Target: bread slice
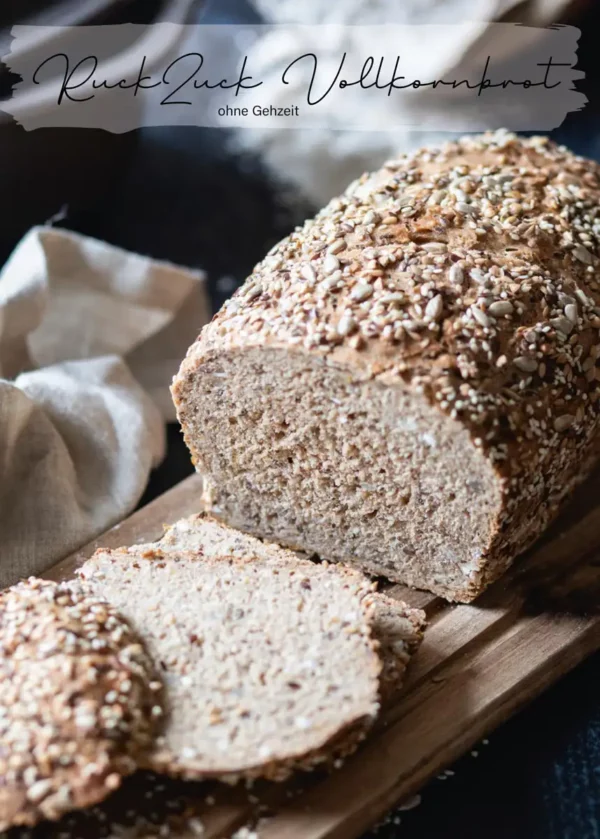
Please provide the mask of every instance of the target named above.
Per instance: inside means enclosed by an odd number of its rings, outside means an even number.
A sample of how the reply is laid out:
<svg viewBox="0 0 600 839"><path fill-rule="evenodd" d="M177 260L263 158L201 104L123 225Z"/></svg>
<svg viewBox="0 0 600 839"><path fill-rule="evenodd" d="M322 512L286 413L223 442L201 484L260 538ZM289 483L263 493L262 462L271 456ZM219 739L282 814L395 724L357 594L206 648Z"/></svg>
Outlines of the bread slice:
<svg viewBox="0 0 600 839"><path fill-rule="evenodd" d="M376 591L373 596L374 604L372 631L373 636L380 646L380 655L383 665L380 680L380 696L382 703L388 702L400 689L409 659L421 643L425 622L425 614L421 610L411 608L404 603ZM263 560L290 562L299 555L274 543L264 541L231 528L207 514L201 513L181 520L167 527L163 536L155 546L166 552L174 550L199 551L205 558L222 555L239 556L255 555Z"/></svg>
<svg viewBox="0 0 600 839"><path fill-rule="evenodd" d="M191 779L284 778L295 768L307 768L354 749L377 715L380 661L370 630L373 609L372 584L357 571L296 559L265 560L253 555L200 557L198 552L135 548L98 552L79 569L79 576L97 593L115 605L141 632L166 684L166 726L155 749L144 762L144 767Z"/></svg>
<svg viewBox="0 0 600 839"><path fill-rule="evenodd" d="M33 825L44 819L58 819L63 813L99 802L120 785L121 777L134 771L140 754L147 751L152 742L161 688L149 658L127 621L108 604L76 583L59 583L32 578L0 593L0 831L15 825Z"/></svg>

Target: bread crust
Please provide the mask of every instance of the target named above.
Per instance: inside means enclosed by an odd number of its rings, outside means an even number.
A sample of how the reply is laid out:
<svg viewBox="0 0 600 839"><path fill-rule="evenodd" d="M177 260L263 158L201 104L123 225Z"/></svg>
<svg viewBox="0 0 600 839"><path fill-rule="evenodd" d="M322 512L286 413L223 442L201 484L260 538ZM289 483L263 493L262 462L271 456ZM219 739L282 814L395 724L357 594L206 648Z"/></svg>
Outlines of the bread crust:
<svg viewBox="0 0 600 839"><path fill-rule="evenodd" d="M0 722L0 830L15 825L34 825L43 819L58 819L63 813L100 802L120 785L121 777L135 771L137 758L149 748L153 737L161 686L143 646L125 619L108 604L77 583L57 583L31 578L0 593L0 703L3 712Z"/></svg>
<svg viewBox="0 0 600 839"><path fill-rule="evenodd" d="M195 377L210 360L255 347L270 347L316 356L360 381L373 380L422 395L434 409L459 422L494 470L502 500L492 538L461 588L436 589L450 599L470 602L545 530L577 483L583 481L599 460L598 423L600 392L600 288L598 281L600 234L600 167L540 137L521 139L505 131L461 140L390 161L376 173L362 177L312 219L273 248L231 300L227 302L190 349L173 384L172 393L187 442L199 472L205 467L191 426Z"/></svg>

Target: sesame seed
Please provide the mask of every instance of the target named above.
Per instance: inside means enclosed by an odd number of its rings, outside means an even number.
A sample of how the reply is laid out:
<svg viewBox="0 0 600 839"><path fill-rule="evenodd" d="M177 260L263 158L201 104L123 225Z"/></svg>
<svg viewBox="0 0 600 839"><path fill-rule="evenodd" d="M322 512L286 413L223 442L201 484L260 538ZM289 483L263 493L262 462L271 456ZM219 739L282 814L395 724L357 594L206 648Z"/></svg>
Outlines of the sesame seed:
<svg viewBox="0 0 600 839"><path fill-rule="evenodd" d="M330 253L325 258L323 265L323 269L326 274L330 274L336 271L340 268L340 264L338 259L334 255Z"/></svg>
<svg viewBox="0 0 600 839"><path fill-rule="evenodd" d="M43 780L40 780L32 784L27 791L27 796L28 800L34 803L38 803L50 793L53 788L53 782L47 778Z"/></svg>
<svg viewBox="0 0 600 839"><path fill-rule="evenodd" d="M300 272L302 277L309 282L314 282L316 279L316 275L314 270L311 265L303 265Z"/></svg>
<svg viewBox="0 0 600 839"><path fill-rule="evenodd" d="M441 318L443 310L443 297L439 294L429 300L425 308L425 318L432 321L436 321Z"/></svg>
<svg viewBox="0 0 600 839"><path fill-rule="evenodd" d="M477 283L483 283L486 278L485 272L478 268L473 268L469 273L470 277Z"/></svg>
<svg viewBox="0 0 600 839"><path fill-rule="evenodd" d="M464 273L462 267L457 264L453 264L449 271L449 279L451 283L456 284L462 284L464 280Z"/></svg>
<svg viewBox="0 0 600 839"><path fill-rule="evenodd" d="M337 330L338 334L345 337L351 334L358 328L357 322L349 315L344 315L340 320L337 326Z"/></svg>

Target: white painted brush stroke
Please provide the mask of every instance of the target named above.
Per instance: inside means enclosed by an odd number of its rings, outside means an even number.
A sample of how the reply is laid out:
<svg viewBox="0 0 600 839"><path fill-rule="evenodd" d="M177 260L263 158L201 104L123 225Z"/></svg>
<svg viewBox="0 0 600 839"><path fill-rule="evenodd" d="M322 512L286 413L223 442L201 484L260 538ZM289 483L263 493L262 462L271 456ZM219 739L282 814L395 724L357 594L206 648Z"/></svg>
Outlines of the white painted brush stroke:
<svg viewBox="0 0 600 839"><path fill-rule="evenodd" d="M467 132L504 127L515 130L549 130L561 124L568 112L581 109L587 100L573 85L583 75L575 69L579 29L566 26L543 28L478 21L458 24L365 26L327 25L184 26L168 23L90 27L13 27L11 51L3 60L22 78L3 107L28 131L43 127L91 127L119 133L147 125L185 125L241 127L255 129L302 128L373 131L412 128L429 131ZM383 62L380 82L389 82L395 62L406 81L480 81L489 55L488 79L495 84L503 81L540 83L544 77L543 64L551 58L554 65L547 79L555 88L510 86L503 89L469 90L464 86L393 90L333 85L330 93L315 105L307 101L313 58L305 58L286 71L293 61L308 52L317 56L318 63L313 90L313 102L335 78L344 52L347 56L337 79L356 81L368 56ZM208 90L205 85L238 79L243 58L249 90ZM297 114L282 116L256 115L255 107L298 108ZM219 108L248 108L248 115L219 116ZM64 91L66 77L81 60L79 68ZM142 75L144 89L132 87ZM374 71L365 80L374 81Z"/></svg>

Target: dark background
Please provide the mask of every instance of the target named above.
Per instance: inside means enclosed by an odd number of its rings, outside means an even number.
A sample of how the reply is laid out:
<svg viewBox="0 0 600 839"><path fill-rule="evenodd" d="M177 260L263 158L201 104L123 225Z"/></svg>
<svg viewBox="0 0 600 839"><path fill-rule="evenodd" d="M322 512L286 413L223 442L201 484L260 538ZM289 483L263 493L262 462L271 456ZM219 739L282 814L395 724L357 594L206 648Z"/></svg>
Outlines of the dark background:
<svg viewBox="0 0 600 839"><path fill-rule="evenodd" d="M309 207L286 208L256 159L229 154L224 130L185 128L146 129L118 138L94 131L38 131L27 135L17 127L0 123L0 193L3 199L0 229L0 265L25 229L64 209L61 225L155 257L206 269L215 309L235 284L218 282L224 275L240 283L269 247L311 211ZM594 656L491 736L489 744L477 747L478 757L466 756L453 767L454 775L431 782L422 792L422 805L408 812L397 812L373 834L383 839L564 839L600 839L600 655ZM600 160L599 5L593 0L585 8L580 4L575 21L582 29L578 66L587 73L580 85L590 102L584 112L573 114L550 136L581 154ZM168 458L154 474L142 503L163 492L192 471L178 428L170 426ZM130 2L96 3L107 8L95 21L171 19L168 4L152 1ZM215 0L195 8L193 18L221 22L258 19L243 0ZM0 10L0 29L37 12L38 3L5 3ZM82 8L92 4L67 2L51 4L56 15ZM0 91L8 79L0 70Z"/></svg>

